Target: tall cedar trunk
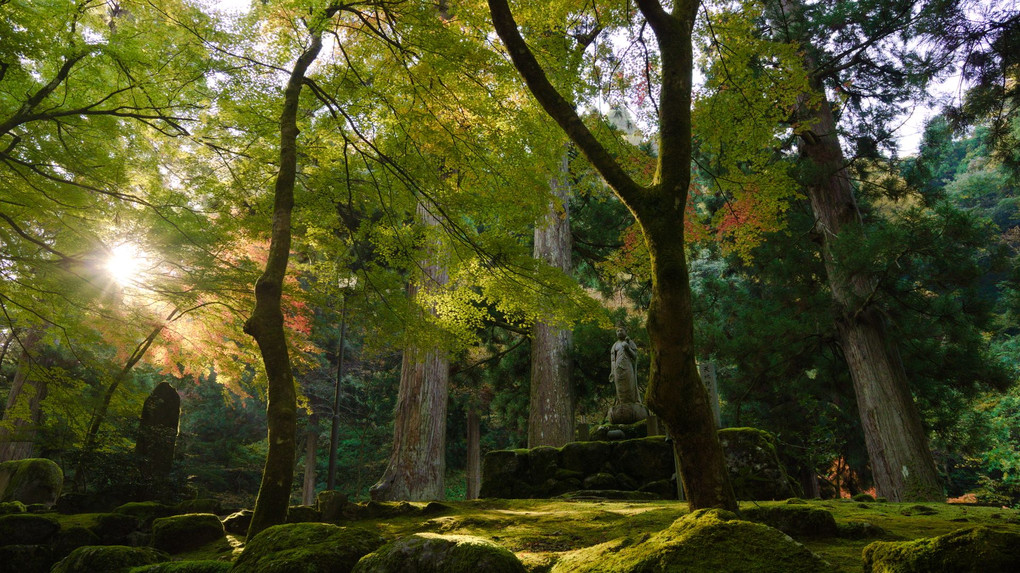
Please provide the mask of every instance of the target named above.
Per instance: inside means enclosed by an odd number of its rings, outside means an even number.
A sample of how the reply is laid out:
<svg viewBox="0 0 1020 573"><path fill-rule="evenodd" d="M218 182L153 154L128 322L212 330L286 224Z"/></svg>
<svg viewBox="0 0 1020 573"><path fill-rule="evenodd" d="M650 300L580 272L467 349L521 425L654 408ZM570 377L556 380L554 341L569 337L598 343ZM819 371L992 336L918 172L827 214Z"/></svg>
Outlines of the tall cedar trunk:
<svg viewBox="0 0 1020 573"><path fill-rule="evenodd" d="M532 331L531 352L531 369L528 436L528 447L547 446L559 447L573 440L574 424L574 407L571 383L571 367L570 354L572 331L537 321ZM568 205L570 189L568 155L564 153L558 173L550 182L553 199L543 220L537 223L534 234L534 256L567 273L571 270L571 236Z"/></svg>
<svg viewBox="0 0 1020 573"><path fill-rule="evenodd" d="M877 492L891 501L937 501L945 498L919 414L910 392L909 383L894 340L889 335L884 314L871 300L877 281L871 276L850 273L837 258L832 246L843 232L861 224L853 189L845 169L845 161L837 135L835 122L829 102L823 97L818 107L798 106L798 119L811 129L801 136L799 147L802 157L809 162L812 180L808 182L808 193L816 221L828 282L835 307L838 338L850 369ZM815 85L816 94L824 94L823 87Z"/></svg>
<svg viewBox="0 0 1020 573"><path fill-rule="evenodd" d="M382 501L395 500L423 501L444 499L446 417L448 396L449 361L445 351L440 348L420 348L415 345L408 345L403 354L401 376L395 413L393 449L387 466L382 477L370 490L371 499ZM424 289L440 287L448 282L447 271L442 265L431 261L421 261ZM419 203L418 216L426 225L437 226L439 221ZM408 296L413 300L420 289L413 282L408 287Z"/></svg>
<svg viewBox="0 0 1020 573"><path fill-rule="evenodd" d="M714 423L707 392L699 377L694 356L691 293L684 249L684 211L691 174L691 99L693 54L691 36L699 4L696 0L676 0L669 11L655 0L637 0L637 6L655 36L661 56L661 86L659 102L659 154L655 179L651 185L642 185L633 180L609 150L599 142L576 113L576 106L557 91L521 36L506 0L488 0L492 21L513 63L538 101L590 161L636 218L642 229L651 259L652 297L648 313L647 327L651 346L651 370L647 396L648 406L659 416L674 440L674 448L678 457L690 507L694 509L710 507L739 511Z"/></svg>
<svg viewBox="0 0 1020 573"><path fill-rule="evenodd" d="M270 526L285 523L293 480L296 445L296 392L285 334L281 302L284 279L289 258L291 238L291 220L297 164L297 118L299 98L306 71L321 50L321 32L313 32L311 45L297 59L285 90L280 123L280 166L275 187L273 224L269 252L265 269L255 286L256 305L251 316L244 325L244 331L255 339L259 347L268 379L267 425L269 446L259 491L248 533L248 539Z"/></svg>
<svg viewBox="0 0 1020 573"><path fill-rule="evenodd" d="M33 329L24 333L20 340L21 352L0 425L0 462L24 459L32 457L36 433L42 417L41 403L45 398L47 391L47 384L45 376L39 375L37 362L33 354L37 349L42 332Z"/></svg>
<svg viewBox="0 0 1020 573"><path fill-rule="evenodd" d="M302 496L302 504L308 506L315 505L316 467L316 458L318 434L317 416L313 415L310 418L306 435L306 441Z"/></svg>
<svg viewBox="0 0 1020 573"><path fill-rule="evenodd" d="M479 498L481 478L480 424L480 417L475 407L469 407L467 414L467 426L466 447L467 451L466 472L466 499L470 500Z"/></svg>

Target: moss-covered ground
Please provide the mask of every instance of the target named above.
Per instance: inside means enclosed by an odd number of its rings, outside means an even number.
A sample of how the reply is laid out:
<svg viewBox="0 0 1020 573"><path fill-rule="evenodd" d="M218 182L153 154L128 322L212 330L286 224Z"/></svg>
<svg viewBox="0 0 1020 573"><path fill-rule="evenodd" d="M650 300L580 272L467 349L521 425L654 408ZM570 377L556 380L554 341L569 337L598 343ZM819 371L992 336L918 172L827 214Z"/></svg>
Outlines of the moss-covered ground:
<svg viewBox="0 0 1020 573"><path fill-rule="evenodd" d="M450 509L438 515L401 517L358 521L359 526L373 528L388 539L416 532L428 532L473 535L489 539L513 551L531 571L544 571L560 558L574 551L619 538L633 538L663 530L688 511L686 503L673 501L638 502L626 501L491 500L443 503ZM861 503L848 500L813 500L805 502L810 506L824 509L832 513L843 536L796 539L841 571L861 571L863 548L874 541L907 540L941 535L970 525L1004 525L1020 534L1020 512L1008 509L933 503ZM785 501L773 502L742 502L741 507L766 507L787 505Z"/></svg>
<svg viewBox="0 0 1020 573"><path fill-rule="evenodd" d="M470 535L486 538L514 552L531 572L548 571L555 562L574 552L616 539L628 538L634 540L663 530L688 512L686 503L673 501L617 501L509 500L491 499L474 501L443 502L444 510L390 517L366 519L351 522L342 521L339 525L355 525L377 532L388 540L418 532ZM999 525L1020 534L1020 512L1008 509L936 503L906 503L860 502L848 500L810 500L802 503L832 512L840 532L838 536L810 537L792 536L835 567L836 571L861 572L863 548L874 541L900 541L938 536L972 525ZM226 539L198 550L174 556L174 560L209 559L225 560L232 551L235 559L243 539L229 535ZM89 526L92 516L59 516L65 527L71 524ZM779 502L742 502L742 508L795 505ZM426 504L411 504L420 509Z"/></svg>

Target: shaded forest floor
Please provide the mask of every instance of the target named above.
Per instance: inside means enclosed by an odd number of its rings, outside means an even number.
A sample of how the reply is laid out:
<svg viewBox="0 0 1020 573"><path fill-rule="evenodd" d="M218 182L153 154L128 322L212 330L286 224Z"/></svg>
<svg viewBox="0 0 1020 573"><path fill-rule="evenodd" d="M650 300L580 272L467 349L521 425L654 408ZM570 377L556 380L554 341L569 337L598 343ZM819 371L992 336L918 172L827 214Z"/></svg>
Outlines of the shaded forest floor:
<svg viewBox="0 0 1020 573"><path fill-rule="evenodd" d="M619 538L638 539L666 528L674 521L687 513L686 503L673 501L640 502L626 501L507 500L451 501L403 516L343 521L339 525L354 525L374 530L389 539L418 532L473 535L489 539L515 553L531 572L546 571L559 559L575 551ZM814 500L796 503L800 507L823 509L833 514L838 528L837 535L816 536L815 532L791 535L840 571L860 571L862 567L862 549L873 541L899 541L938 536L966 527L977 525L995 525L1020 533L1020 512L1008 509L937 503L915 503L857 502L849 500ZM741 502L741 509L749 514L760 508L790 507L789 501L773 502ZM216 558L210 553L222 553L227 549L220 545L187 555L177 555L178 559ZM236 555L244 539L230 536Z"/></svg>

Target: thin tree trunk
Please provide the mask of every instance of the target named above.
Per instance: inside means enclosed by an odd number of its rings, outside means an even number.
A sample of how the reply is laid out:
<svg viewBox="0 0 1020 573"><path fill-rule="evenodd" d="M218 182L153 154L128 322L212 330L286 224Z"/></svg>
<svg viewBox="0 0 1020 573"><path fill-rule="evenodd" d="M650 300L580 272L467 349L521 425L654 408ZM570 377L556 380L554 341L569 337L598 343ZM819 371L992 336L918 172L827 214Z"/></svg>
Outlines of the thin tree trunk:
<svg viewBox="0 0 1020 573"><path fill-rule="evenodd" d="M537 321L532 330L530 392L528 434L528 447L547 446L560 447L574 439L574 402L571 384L571 365L570 354L572 335L571 330ZM570 191L568 155L564 152L558 174L549 182L553 197L545 218L536 225L534 236L534 256L567 273L571 271L571 235L568 204Z"/></svg>
<svg viewBox="0 0 1020 573"><path fill-rule="evenodd" d="M306 444L304 466L304 475L302 495L302 505L310 506L315 505L316 493L316 458L318 435L317 415L312 414L309 419L306 437Z"/></svg>
<svg viewBox="0 0 1020 573"><path fill-rule="evenodd" d="M466 481L466 500L478 499L480 490L481 476L480 428L480 417L475 407L469 407L467 413L467 433L466 440L467 444Z"/></svg>
<svg viewBox="0 0 1020 573"><path fill-rule="evenodd" d="M690 509L716 507L739 512L714 422L707 392L699 377L694 355L691 292L684 248L684 213L691 176L691 100L693 53L691 38L699 3L693 0L676 0L667 8L655 0L637 0L637 6L655 36L661 56L661 87L659 101L659 153L655 178L651 184L643 185L636 182L608 149L599 142L576 113L576 105L557 92L521 36L506 0L488 0L492 21L513 62L537 100L592 163L634 215L642 229L651 260L652 294L647 323L651 349L651 368L646 400L674 438L674 450L680 461Z"/></svg>
<svg viewBox="0 0 1020 573"><path fill-rule="evenodd" d="M45 376L35 375L38 365L33 355L43 332L33 329L27 331L18 341L21 348L21 352L0 425L0 462L29 458L33 453L36 433L42 418L41 403L45 398L47 391L47 382Z"/></svg>
<svg viewBox="0 0 1020 573"><path fill-rule="evenodd" d="M336 483L336 469L339 444L341 390L344 366L346 324L346 292L342 298L341 331L338 343L337 364L337 372L335 380L330 441L330 449L328 463L327 490L334 491Z"/></svg>
<svg viewBox="0 0 1020 573"><path fill-rule="evenodd" d="M166 324L180 317L182 313L175 307L167 317L165 321L153 328L149 335L138 344L132 353L107 387L102 400L94 412L83 442L83 450L87 453L91 452L96 448L99 434L108 414L110 405L115 394L120 385L125 381L135 365L141 360L166 326ZM87 462L84 457L83 462Z"/></svg>
<svg viewBox="0 0 1020 573"><path fill-rule="evenodd" d="M387 466L382 477L369 491L373 500L404 500L415 501L444 499L446 417L448 397L449 361L445 351L439 348L420 348L415 345L409 345L403 352L401 376L395 413L393 449ZM440 287L448 282L447 271L441 264L422 260L424 289ZM419 203L418 218L427 225L436 227L439 222ZM414 300L420 289L413 281L408 288L408 296Z"/></svg>
<svg viewBox="0 0 1020 573"><path fill-rule="evenodd" d="M311 44L297 59L286 88L280 123L280 168L276 179L273 224L268 258L264 272L255 285L256 305L243 330L255 339L259 347L268 379L267 425L269 446L259 491L248 533L249 539L266 528L286 521L293 478L296 447L296 391L285 334L281 302L284 279L289 258L291 238L291 216L294 204L294 190L297 166L297 119L299 99L305 73L321 49L321 30L312 30Z"/></svg>
<svg viewBox="0 0 1020 573"><path fill-rule="evenodd" d="M834 251L834 244L851 229L861 224L853 189L848 176L830 104L824 97L818 106L799 105L797 118L810 128L801 135L799 149L813 176L808 183L808 193L816 221L816 230L820 236L823 259L836 312L837 334L851 374L877 492L891 501L938 501L944 499L941 483L919 414L909 388L909 382L893 338L888 334L885 315L872 299L877 283L873 277L848 270ZM822 87L815 85L817 94L824 94Z"/></svg>

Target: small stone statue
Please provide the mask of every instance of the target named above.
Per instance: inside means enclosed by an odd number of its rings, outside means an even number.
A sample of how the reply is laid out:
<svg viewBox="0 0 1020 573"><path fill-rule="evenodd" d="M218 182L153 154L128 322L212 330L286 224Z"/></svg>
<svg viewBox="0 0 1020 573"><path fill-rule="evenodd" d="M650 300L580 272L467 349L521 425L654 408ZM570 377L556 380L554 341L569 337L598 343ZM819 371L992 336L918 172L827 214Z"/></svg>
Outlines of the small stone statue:
<svg viewBox="0 0 1020 573"><path fill-rule="evenodd" d="M647 410L641 403L638 392L636 372L637 345L628 337L625 329L621 327L616 330L618 341L611 347L611 369L610 380L614 382L616 391L617 403L610 410L609 415L610 423L617 424L630 424L647 418L648 414Z"/></svg>

